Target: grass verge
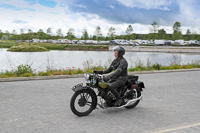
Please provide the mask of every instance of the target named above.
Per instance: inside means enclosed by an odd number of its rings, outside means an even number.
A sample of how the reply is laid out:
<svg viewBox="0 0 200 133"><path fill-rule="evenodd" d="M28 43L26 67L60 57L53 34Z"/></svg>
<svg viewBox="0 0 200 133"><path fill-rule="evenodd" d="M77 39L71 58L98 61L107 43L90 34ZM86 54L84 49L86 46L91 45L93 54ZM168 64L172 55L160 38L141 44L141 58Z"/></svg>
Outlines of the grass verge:
<svg viewBox="0 0 200 133"><path fill-rule="evenodd" d="M42 72L34 73L31 67L27 65L21 65L17 67L17 70L6 71L1 73L0 74L0 78L5 78L20 77L24 77L41 76L46 76L63 75L71 75L76 74L91 73L94 71L92 70L97 70L101 71L107 68L102 66L97 66L90 68L91 67L83 69L78 68L76 69L72 67L72 68L61 69L57 70L47 70L46 72ZM157 63L152 65L146 66L144 66L140 64L140 66L136 66L135 68L129 68L128 70L129 72L138 71L144 71L161 70L168 70L181 69L185 69L200 68L200 61L193 61L192 63L185 65L172 64L169 66L163 66Z"/></svg>

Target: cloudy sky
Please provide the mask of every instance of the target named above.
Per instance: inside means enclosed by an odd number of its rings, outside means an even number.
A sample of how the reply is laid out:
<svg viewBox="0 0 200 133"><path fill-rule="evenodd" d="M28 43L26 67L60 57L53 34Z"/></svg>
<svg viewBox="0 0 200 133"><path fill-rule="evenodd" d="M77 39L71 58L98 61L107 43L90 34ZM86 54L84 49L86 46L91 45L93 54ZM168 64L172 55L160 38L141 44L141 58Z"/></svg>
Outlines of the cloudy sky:
<svg viewBox="0 0 200 133"><path fill-rule="evenodd" d="M164 28L168 33L172 33L172 29L173 25L176 21L180 22L182 26L182 31L184 35L187 29L189 29L195 32L200 33L200 0L0 0L0 29L3 31L7 30L10 32L15 29L19 34L21 28L22 29L26 30L31 29L35 32L42 28L44 32L50 27L55 34L57 29L61 28L65 36L69 28L75 28L75 36L81 36L84 28L88 30L89 34L93 35L97 26L100 26L103 34L107 35L108 30L111 26L115 28L117 34L124 34L127 27L131 24L133 28L135 33L149 33L151 25L155 20L160 27L158 28Z"/></svg>

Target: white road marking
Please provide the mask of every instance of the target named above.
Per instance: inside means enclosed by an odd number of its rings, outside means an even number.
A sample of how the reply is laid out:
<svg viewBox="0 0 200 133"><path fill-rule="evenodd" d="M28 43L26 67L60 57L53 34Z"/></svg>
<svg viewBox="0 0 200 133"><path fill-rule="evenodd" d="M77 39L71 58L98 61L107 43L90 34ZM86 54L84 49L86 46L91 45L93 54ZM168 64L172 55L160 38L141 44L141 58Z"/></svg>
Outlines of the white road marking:
<svg viewBox="0 0 200 133"><path fill-rule="evenodd" d="M166 129L154 132L151 133L166 133L167 132L179 130L189 128L197 126L200 126L200 123L193 123L195 124L191 124L177 127Z"/></svg>

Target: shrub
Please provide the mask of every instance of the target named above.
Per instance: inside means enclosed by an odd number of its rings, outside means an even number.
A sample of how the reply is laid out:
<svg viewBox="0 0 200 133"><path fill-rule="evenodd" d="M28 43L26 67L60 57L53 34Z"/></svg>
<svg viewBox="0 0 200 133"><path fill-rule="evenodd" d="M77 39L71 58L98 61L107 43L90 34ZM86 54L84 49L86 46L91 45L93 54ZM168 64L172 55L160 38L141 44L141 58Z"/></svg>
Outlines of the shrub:
<svg viewBox="0 0 200 133"><path fill-rule="evenodd" d="M138 67L134 68L130 68L127 70L131 72L132 71L143 71L148 70L146 68L142 67Z"/></svg>
<svg viewBox="0 0 200 133"><path fill-rule="evenodd" d="M85 72L79 68L75 71L75 74L83 74Z"/></svg>
<svg viewBox="0 0 200 133"><path fill-rule="evenodd" d="M23 77L29 77L34 76L30 73L26 73L21 75Z"/></svg>
<svg viewBox="0 0 200 133"><path fill-rule="evenodd" d="M63 75L63 71L56 71L52 74L55 75Z"/></svg>
<svg viewBox="0 0 200 133"><path fill-rule="evenodd" d="M33 72L32 68L30 67L32 66L26 65L20 65L17 67L17 71L15 72L17 76L24 75L22 74L28 73L32 74Z"/></svg>
<svg viewBox="0 0 200 133"><path fill-rule="evenodd" d="M200 60L193 60L191 64L188 64L196 68L200 68Z"/></svg>
<svg viewBox="0 0 200 133"><path fill-rule="evenodd" d="M153 69L157 70L161 70L161 64L155 63L157 64L153 64L152 67Z"/></svg>
<svg viewBox="0 0 200 133"><path fill-rule="evenodd" d="M48 76L48 73L46 72L39 72L38 75L41 76Z"/></svg>
<svg viewBox="0 0 200 133"><path fill-rule="evenodd" d="M168 66L161 66L161 70L167 70L168 68Z"/></svg>
<svg viewBox="0 0 200 133"><path fill-rule="evenodd" d="M179 69L180 66L176 64L174 65L169 66L170 69Z"/></svg>
<svg viewBox="0 0 200 133"><path fill-rule="evenodd" d="M7 71L6 69L6 72L2 74L2 75L10 77L15 77L16 75L14 71L13 70L11 71Z"/></svg>

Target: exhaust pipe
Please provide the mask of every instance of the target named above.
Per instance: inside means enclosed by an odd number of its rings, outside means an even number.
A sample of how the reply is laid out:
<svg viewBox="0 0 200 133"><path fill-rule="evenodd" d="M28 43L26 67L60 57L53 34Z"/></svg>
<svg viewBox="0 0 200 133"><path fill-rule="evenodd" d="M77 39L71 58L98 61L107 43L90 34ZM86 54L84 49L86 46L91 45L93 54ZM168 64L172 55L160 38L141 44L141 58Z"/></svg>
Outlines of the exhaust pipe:
<svg viewBox="0 0 200 133"><path fill-rule="evenodd" d="M114 107L117 108L122 108L129 105L130 103L135 102L142 99L143 96L141 94L141 96L135 99L128 101L126 104L119 107Z"/></svg>

